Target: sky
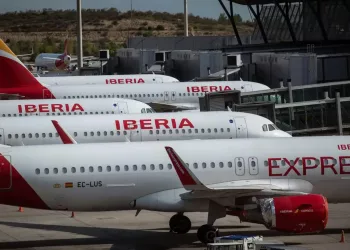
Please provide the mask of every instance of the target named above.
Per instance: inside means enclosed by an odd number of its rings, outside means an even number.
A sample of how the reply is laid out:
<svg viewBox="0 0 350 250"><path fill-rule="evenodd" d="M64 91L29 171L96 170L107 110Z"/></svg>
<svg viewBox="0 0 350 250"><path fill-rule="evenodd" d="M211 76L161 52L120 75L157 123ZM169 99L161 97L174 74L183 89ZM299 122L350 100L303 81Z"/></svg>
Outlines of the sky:
<svg viewBox="0 0 350 250"><path fill-rule="evenodd" d="M134 10L148 11L148 10L174 13L183 12L183 0L98 0L100 1L92 0L82 0L82 8L108 8L113 7L123 11L128 11L131 7L131 1ZM0 0L1 4L0 13L16 11L35 10L39 10L44 8L61 9L76 9L76 0L13 0L15 1ZM225 13L217 0L188 0L188 9L189 13L193 13L195 15L217 19L220 13ZM244 20L250 20L251 18L247 7L242 5L235 4L233 6L235 14L240 14ZM228 5L228 1L223 0L224 4Z"/></svg>

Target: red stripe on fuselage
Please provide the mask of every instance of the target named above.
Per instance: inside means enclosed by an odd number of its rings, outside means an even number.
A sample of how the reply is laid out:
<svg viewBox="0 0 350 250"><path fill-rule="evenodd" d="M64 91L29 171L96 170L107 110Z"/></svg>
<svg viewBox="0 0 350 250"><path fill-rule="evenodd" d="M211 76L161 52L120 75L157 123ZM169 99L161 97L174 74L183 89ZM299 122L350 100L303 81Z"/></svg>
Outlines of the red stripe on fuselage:
<svg viewBox="0 0 350 250"><path fill-rule="evenodd" d="M0 202L1 204L27 207L41 209L50 209L34 190L4 156L0 154Z"/></svg>
<svg viewBox="0 0 350 250"><path fill-rule="evenodd" d="M0 73L0 94L18 94L22 96L26 99L55 99L54 95L52 94L50 90L45 87L25 68L17 62L11 59L4 57L0 57L0 66L1 64Z"/></svg>

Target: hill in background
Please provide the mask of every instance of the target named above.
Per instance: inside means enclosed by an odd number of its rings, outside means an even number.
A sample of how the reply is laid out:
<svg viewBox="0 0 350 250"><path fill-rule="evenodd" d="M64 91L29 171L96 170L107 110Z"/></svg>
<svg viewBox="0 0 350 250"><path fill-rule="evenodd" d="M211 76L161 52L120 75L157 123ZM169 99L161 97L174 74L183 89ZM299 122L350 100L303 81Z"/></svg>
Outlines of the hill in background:
<svg viewBox="0 0 350 250"><path fill-rule="evenodd" d="M100 49L109 49L112 56L118 48L124 47L128 37L143 36L143 37L156 36L183 36L183 13L172 14L165 12L154 12L150 11L146 12L137 11L121 12L114 8L109 9L84 9L82 13L83 21L83 45L84 55L97 55ZM69 52L76 55L76 14L75 10L58 10L44 9L40 11L12 12L0 14L0 37L6 41L14 52L18 54L30 53L32 46L34 50L33 60L38 53L47 52L63 52L63 45L65 38L69 38ZM217 20L213 19L190 15L189 16L189 34L194 35L229 35L233 34L231 25L224 14L220 15ZM238 24L238 29L241 34L250 34L253 29L253 22L243 22L240 16L236 14L235 19Z"/></svg>

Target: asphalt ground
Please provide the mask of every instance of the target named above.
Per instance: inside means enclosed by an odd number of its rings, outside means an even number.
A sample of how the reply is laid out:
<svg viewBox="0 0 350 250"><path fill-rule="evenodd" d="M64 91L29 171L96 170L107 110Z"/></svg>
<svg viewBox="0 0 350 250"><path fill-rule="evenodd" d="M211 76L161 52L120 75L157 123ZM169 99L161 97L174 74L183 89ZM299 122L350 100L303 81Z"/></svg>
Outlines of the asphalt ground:
<svg viewBox="0 0 350 250"><path fill-rule="evenodd" d="M72 219L70 212L34 210L24 208L24 212L18 212L18 207L0 206L0 249L36 249L40 250L77 249L97 249L126 250L140 249L144 250L167 249L207 249L204 245L197 240L196 234L197 228L206 222L207 213L192 213L186 214L192 221L192 230L184 235L169 233L168 223L170 218L173 214L167 213L143 211L135 218L135 211L103 212L76 212ZM329 221L326 230L320 234L304 235L294 235L268 230L264 226L250 223L240 223L236 217L229 216L219 220L214 224L220 228L220 235L240 234L263 235L265 240L270 239L280 240L287 244L296 247L304 247L311 250L335 250L350 249L350 243L339 243L342 229L345 233L345 241L350 241L350 204L330 205Z"/></svg>

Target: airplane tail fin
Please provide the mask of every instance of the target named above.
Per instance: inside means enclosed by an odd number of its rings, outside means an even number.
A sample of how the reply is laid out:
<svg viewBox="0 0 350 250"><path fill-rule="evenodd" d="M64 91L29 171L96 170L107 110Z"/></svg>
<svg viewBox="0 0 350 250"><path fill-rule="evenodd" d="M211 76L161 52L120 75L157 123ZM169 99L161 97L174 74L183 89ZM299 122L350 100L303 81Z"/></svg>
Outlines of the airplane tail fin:
<svg viewBox="0 0 350 250"><path fill-rule="evenodd" d="M66 39L64 43L64 54L67 55L68 55L68 39Z"/></svg>
<svg viewBox="0 0 350 250"><path fill-rule="evenodd" d="M13 88L30 87L32 88L39 87L41 88L42 86L26 67L11 50L5 43L1 38L0 41L0 66L1 64L0 71L0 88Z"/></svg>
<svg viewBox="0 0 350 250"><path fill-rule="evenodd" d="M77 144L77 143L71 135L63 128L60 125L56 120L52 120L52 122L55 128L63 143L64 144Z"/></svg>

